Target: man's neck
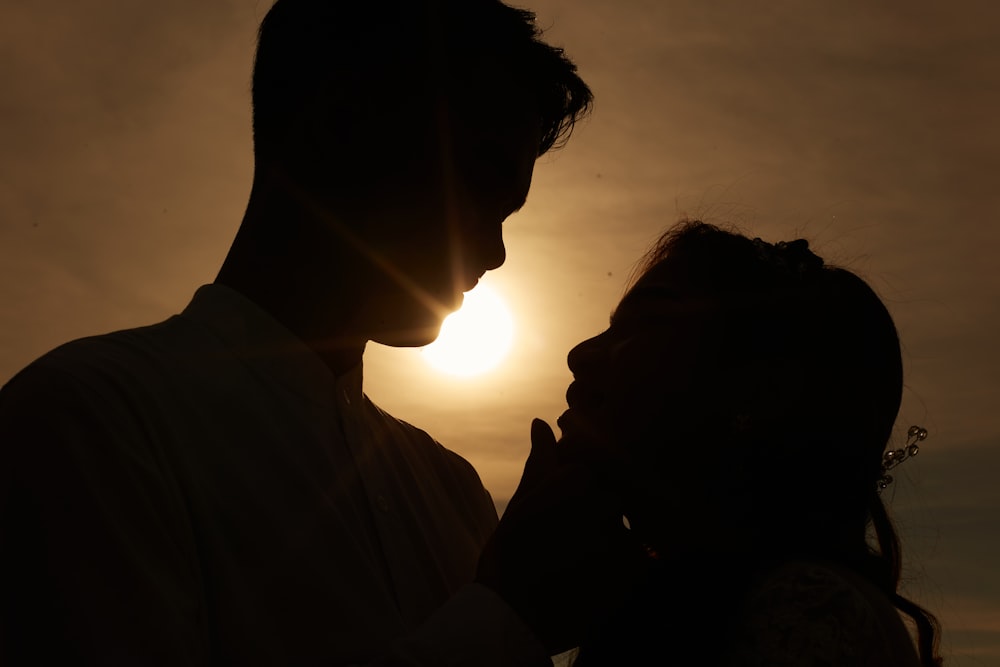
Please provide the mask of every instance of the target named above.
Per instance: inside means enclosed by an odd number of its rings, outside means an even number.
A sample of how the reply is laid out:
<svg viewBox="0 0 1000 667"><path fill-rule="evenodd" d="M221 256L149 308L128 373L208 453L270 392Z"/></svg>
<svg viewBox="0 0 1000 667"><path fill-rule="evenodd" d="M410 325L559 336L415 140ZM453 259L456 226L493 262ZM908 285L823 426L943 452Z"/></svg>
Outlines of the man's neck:
<svg viewBox="0 0 1000 667"><path fill-rule="evenodd" d="M328 244L322 239L311 238L307 232L297 233L299 227L308 227L293 210L281 210L255 205L252 197L244 220L215 281L237 291L260 307L315 351L334 374L339 376L360 364L369 337L359 330L356 316L366 296L362 291L366 282L353 273L349 262L334 256Z"/></svg>

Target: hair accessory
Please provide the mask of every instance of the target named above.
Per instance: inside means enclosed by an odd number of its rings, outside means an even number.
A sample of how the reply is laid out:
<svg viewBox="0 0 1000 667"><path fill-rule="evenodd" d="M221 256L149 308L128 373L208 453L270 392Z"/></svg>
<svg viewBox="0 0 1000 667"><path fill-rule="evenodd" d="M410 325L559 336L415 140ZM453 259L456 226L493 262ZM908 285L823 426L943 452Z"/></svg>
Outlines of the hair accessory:
<svg viewBox="0 0 1000 667"><path fill-rule="evenodd" d="M780 270L796 275L806 275L823 268L824 263L822 259L811 251L807 241L803 239L799 239L788 242L769 243L757 237L752 240L759 259Z"/></svg>
<svg viewBox="0 0 1000 667"><path fill-rule="evenodd" d="M889 450L884 453L881 468L881 475L877 484L879 494L892 483L893 477L887 472L909 458L915 456L919 453L918 443L927 438L928 432L925 428L914 425L908 428L906 446L895 450Z"/></svg>

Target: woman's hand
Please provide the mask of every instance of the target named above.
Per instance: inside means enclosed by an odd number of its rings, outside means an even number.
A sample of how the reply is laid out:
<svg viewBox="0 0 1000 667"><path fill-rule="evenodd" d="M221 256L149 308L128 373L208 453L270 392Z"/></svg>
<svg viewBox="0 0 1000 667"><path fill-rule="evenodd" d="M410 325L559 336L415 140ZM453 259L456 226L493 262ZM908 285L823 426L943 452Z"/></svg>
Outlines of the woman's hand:
<svg viewBox="0 0 1000 667"><path fill-rule="evenodd" d="M643 561L643 551L622 524L623 509L612 471L617 467L612 455L602 456L599 448L588 448L585 455L572 455L568 441L557 443L550 426L537 418L531 424L531 449L520 483L497 528L480 558L477 580L497 592L519 615L553 654L576 646L588 628L618 605L633 583Z"/></svg>

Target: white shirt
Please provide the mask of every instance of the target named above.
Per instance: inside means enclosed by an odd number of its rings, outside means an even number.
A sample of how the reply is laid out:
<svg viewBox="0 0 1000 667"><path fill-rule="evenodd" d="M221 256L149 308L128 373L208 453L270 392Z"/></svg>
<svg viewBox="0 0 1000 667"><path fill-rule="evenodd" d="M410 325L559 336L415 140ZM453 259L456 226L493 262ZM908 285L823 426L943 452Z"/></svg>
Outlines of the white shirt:
<svg viewBox="0 0 1000 667"><path fill-rule="evenodd" d="M0 393L0 599L5 600L0 649L15 659L23 654L81 663L165 665L246 664L523 665L550 664L540 645L496 595L472 582L479 551L497 522L492 502L471 465L415 428L384 413L363 394L361 367L336 378L310 349L250 301L223 285L203 286L183 313L157 325L74 341L47 354L19 374Z"/></svg>

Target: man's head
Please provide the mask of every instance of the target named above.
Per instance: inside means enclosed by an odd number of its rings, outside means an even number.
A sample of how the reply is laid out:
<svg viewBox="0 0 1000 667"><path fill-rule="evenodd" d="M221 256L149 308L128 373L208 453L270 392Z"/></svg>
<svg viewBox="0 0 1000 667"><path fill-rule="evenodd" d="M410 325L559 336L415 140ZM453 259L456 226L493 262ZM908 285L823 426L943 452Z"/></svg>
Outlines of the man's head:
<svg viewBox="0 0 1000 667"><path fill-rule="evenodd" d="M442 315L458 306L461 292L470 289L481 274L505 260L500 223L524 202L535 158L567 139L575 121L588 111L592 95L561 50L542 43L532 14L492 0L384 0L376 2L342 2L335 0L277 0L261 25L253 79L253 121L257 185L263 181L295 197L331 231L364 254L389 282L378 295L385 306L395 296L396 322L385 325L401 334L392 344L424 344L434 337Z"/></svg>
<svg viewBox="0 0 1000 667"><path fill-rule="evenodd" d="M587 112L593 96L561 49L543 43L532 12L510 7L496 0L386 0L358 3L329 0L277 0L261 24L253 78L254 133L256 158L269 164L301 156L288 154L302 148L300 141L325 139L348 154L381 144L379 133L388 131L431 102L444 101L474 115L482 123L503 122L502 111L513 95L527 96L542 120L539 156L568 137L575 121ZM309 122L320 122L320 127L302 127Z"/></svg>

